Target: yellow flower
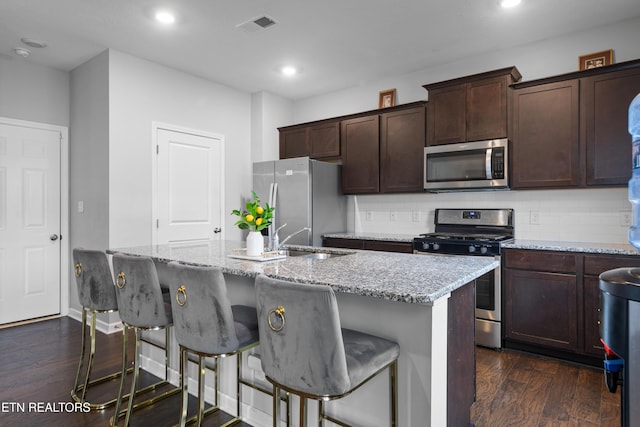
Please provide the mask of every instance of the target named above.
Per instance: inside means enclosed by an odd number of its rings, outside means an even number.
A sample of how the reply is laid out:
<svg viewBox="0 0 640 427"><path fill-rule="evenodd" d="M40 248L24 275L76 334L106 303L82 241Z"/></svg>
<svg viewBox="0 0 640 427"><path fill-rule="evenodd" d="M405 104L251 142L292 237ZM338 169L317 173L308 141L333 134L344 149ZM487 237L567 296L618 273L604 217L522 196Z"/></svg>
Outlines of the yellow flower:
<svg viewBox="0 0 640 427"><path fill-rule="evenodd" d="M257 218L255 221L255 224L258 226L262 224L263 220L263 218L259 218L261 217Z"/></svg>
<svg viewBox="0 0 640 427"><path fill-rule="evenodd" d="M259 205L256 209L256 213L259 215L262 215L264 211L264 209L260 206Z"/></svg>
<svg viewBox="0 0 640 427"><path fill-rule="evenodd" d="M249 214L247 216L246 214L245 220L248 222L253 222L254 218L253 215Z"/></svg>

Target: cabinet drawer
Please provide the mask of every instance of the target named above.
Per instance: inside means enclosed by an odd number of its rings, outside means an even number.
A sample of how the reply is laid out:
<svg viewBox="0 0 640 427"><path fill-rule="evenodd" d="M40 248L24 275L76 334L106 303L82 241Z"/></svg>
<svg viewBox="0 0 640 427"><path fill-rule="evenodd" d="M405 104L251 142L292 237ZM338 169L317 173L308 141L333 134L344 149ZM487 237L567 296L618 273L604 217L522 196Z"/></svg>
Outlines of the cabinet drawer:
<svg viewBox="0 0 640 427"><path fill-rule="evenodd" d="M569 273L576 274L576 255L572 253L549 251L505 249L503 256L503 263L505 267L517 269L542 271L551 272Z"/></svg>
<svg viewBox="0 0 640 427"><path fill-rule="evenodd" d="M323 239L323 246L326 247L342 248L353 249L363 249L363 241L359 239L353 239L333 238L328 237Z"/></svg>
<svg viewBox="0 0 640 427"><path fill-rule="evenodd" d="M584 260L584 274L587 275L598 276L603 272L613 269L623 267L640 267L640 257L634 256L617 256L585 255Z"/></svg>

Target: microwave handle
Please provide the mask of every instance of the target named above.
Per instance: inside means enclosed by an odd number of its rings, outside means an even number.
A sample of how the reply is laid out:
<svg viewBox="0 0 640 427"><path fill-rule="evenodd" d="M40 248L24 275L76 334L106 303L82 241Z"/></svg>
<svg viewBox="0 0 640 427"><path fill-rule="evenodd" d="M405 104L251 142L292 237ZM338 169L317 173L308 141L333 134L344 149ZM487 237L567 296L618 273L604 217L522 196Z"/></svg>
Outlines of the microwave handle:
<svg viewBox="0 0 640 427"><path fill-rule="evenodd" d="M486 179L490 180L493 179L492 168L492 148L487 148L486 150L485 163L485 169Z"/></svg>

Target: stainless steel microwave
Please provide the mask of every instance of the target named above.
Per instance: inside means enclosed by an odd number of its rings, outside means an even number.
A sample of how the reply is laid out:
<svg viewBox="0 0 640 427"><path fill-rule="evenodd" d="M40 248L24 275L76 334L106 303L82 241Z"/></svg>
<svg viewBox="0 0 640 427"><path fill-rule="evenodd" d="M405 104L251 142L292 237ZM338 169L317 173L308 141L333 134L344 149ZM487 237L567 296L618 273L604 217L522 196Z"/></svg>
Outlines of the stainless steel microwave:
<svg viewBox="0 0 640 427"><path fill-rule="evenodd" d="M432 146L424 147L424 186L425 190L437 192L442 191L477 190L488 189L508 189L508 140L504 138L491 140Z"/></svg>

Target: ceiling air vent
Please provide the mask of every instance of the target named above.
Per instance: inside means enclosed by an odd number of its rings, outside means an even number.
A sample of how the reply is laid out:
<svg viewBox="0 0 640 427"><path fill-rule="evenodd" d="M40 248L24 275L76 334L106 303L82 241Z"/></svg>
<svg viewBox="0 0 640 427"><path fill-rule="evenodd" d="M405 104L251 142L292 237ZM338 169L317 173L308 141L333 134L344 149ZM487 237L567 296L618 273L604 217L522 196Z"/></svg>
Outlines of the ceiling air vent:
<svg viewBox="0 0 640 427"><path fill-rule="evenodd" d="M276 24L276 21L272 18L268 16L260 16L262 17L253 18L247 21L237 25L236 27L244 31L249 33L253 33L259 31L269 28Z"/></svg>

